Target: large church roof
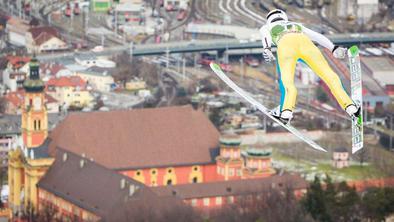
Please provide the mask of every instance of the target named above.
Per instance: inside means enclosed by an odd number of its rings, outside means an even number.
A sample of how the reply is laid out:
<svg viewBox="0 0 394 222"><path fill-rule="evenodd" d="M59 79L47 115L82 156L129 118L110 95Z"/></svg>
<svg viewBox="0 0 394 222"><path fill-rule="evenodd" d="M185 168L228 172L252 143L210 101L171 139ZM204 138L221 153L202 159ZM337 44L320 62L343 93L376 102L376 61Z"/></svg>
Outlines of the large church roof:
<svg viewBox="0 0 394 222"><path fill-rule="evenodd" d="M181 204L181 202L175 198L166 196L159 198L159 196L152 192L150 188L128 177L111 170L80 156L59 149L57 153L55 162L39 182L37 186L67 201L100 217L102 221L130 221L127 216L135 215L135 210L141 209L145 205L152 207L156 211L168 209L176 204Z"/></svg>
<svg viewBox="0 0 394 222"><path fill-rule="evenodd" d="M202 164L213 163L217 152L219 133L203 112L195 110L190 106L159 108L87 113L70 113L52 132L49 136L52 140L49 146L50 152L53 156L57 147L91 158L109 168L121 170L157 167Z"/></svg>

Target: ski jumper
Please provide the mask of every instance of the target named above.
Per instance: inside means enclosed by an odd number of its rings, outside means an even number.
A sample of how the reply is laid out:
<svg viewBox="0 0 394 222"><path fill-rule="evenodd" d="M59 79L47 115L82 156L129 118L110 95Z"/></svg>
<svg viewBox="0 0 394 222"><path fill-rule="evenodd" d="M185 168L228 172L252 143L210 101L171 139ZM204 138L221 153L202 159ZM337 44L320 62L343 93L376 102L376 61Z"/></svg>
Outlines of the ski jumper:
<svg viewBox="0 0 394 222"><path fill-rule="evenodd" d="M273 43L277 46L277 66L279 77L279 85L281 93L280 111L288 110L293 111L295 107L297 92L294 82L295 72L295 67L298 60L302 60L325 82L340 105L344 109L354 103L344 89L340 79L336 73L331 68L319 49L314 45L313 41L326 48L333 50L334 46L332 42L322 34L313 31L298 23L286 21L279 21L268 25L264 25L260 30L262 37L262 41L264 48L270 48Z"/></svg>

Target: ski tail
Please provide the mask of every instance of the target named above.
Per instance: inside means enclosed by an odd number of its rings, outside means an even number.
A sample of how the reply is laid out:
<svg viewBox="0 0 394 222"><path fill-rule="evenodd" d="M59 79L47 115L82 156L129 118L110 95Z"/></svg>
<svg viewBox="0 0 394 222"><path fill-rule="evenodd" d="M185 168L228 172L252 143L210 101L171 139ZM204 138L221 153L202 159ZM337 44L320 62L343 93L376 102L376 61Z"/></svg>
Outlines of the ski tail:
<svg viewBox="0 0 394 222"><path fill-rule="evenodd" d="M364 140L363 135L363 117L362 86L362 79L360 59L359 54L359 50L357 46L353 46L348 50L349 64L350 71L351 77L351 97L354 103L360 107L360 114L358 118L352 118L352 153L354 154L359 150L363 148L364 144L363 145Z"/></svg>

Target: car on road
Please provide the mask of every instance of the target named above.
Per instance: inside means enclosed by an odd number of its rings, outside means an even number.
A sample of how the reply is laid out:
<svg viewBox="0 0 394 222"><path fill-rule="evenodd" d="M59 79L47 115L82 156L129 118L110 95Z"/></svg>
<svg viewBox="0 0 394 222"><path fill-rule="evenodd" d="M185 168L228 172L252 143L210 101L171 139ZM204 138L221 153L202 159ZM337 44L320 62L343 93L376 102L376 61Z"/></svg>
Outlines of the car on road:
<svg viewBox="0 0 394 222"><path fill-rule="evenodd" d="M232 72L233 70L232 66L229 64L223 63L221 63L219 64L222 70L226 72Z"/></svg>
<svg viewBox="0 0 394 222"><path fill-rule="evenodd" d="M246 64L252 67L258 67L260 64L259 60L251 56L247 56L244 60Z"/></svg>
<svg viewBox="0 0 394 222"><path fill-rule="evenodd" d="M211 62L213 62L216 60L209 58L202 58L198 60L197 63L203 65L209 66Z"/></svg>
<svg viewBox="0 0 394 222"><path fill-rule="evenodd" d="M102 52L104 49L104 47L100 45L97 46L96 46L92 49L91 50L91 51L96 52Z"/></svg>

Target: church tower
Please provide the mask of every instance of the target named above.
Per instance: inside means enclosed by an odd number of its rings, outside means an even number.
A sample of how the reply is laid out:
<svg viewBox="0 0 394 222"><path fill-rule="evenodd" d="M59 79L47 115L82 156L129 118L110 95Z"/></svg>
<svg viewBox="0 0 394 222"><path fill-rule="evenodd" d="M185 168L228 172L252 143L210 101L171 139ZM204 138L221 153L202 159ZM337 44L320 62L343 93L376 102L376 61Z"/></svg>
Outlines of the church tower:
<svg viewBox="0 0 394 222"><path fill-rule="evenodd" d="M275 171L272 167L271 158L272 150L260 145L255 145L247 148L246 152L242 153L245 161L245 166L243 169L242 178L245 179L257 178L266 177L270 176L275 173Z"/></svg>
<svg viewBox="0 0 394 222"><path fill-rule="evenodd" d="M39 64L38 60L34 57L30 63L30 72L29 77L25 80L23 85L25 92L24 103L22 109L22 120L21 124L22 130L22 136L25 147L30 148L36 147L42 144L48 134L48 126L47 111L45 106L44 95L44 90L45 86L39 75Z"/></svg>
<svg viewBox="0 0 394 222"><path fill-rule="evenodd" d="M228 135L222 135L219 140L220 142L220 155L216 157L217 174L220 180L228 180L241 179L242 173L242 168L243 162L241 156L241 151L240 147L241 143L241 136L234 134L230 134Z"/></svg>
<svg viewBox="0 0 394 222"><path fill-rule="evenodd" d="M9 151L8 181L9 187L9 205L14 213L25 210L31 206L37 210L38 194L36 185L40 179L55 160L47 154L48 144L45 140L48 134L48 120L44 97L44 82L40 79L39 72L39 63L35 57L30 61L30 71L29 78L25 79L23 86L25 91L24 101L22 109L21 131L22 133L23 146L19 147L15 147Z"/></svg>

